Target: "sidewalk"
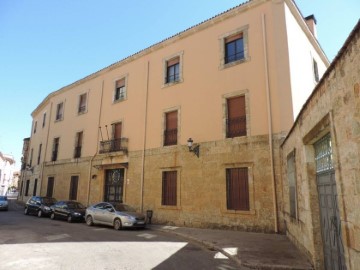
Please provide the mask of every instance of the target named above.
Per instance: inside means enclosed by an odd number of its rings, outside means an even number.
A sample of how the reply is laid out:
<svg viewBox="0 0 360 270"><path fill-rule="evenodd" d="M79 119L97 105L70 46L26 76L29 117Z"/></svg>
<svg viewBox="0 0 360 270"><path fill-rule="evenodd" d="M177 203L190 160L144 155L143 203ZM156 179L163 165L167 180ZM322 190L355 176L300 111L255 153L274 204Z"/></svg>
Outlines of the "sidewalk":
<svg viewBox="0 0 360 270"><path fill-rule="evenodd" d="M181 237L201 244L210 249L218 251L227 257L237 262L240 266L244 266L253 269L282 269L307 270L314 269L307 259L290 241L286 236L282 235L272 234L254 233L235 231L204 229L181 227L154 225L149 225L149 228L175 234ZM222 256L220 253L216 256Z"/></svg>

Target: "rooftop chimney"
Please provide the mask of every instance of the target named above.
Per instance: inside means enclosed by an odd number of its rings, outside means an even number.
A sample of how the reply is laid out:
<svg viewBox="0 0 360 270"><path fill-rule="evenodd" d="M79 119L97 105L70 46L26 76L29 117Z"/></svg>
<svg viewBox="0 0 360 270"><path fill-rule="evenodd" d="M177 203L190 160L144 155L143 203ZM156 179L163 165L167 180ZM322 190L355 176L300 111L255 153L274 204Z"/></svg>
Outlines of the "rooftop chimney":
<svg viewBox="0 0 360 270"><path fill-rule="evenodd" d="M315 17L314 15L310 15L304 18L307 25L314 36L316 38L317 38L317 34L316 27L317 22Z"/></svg>

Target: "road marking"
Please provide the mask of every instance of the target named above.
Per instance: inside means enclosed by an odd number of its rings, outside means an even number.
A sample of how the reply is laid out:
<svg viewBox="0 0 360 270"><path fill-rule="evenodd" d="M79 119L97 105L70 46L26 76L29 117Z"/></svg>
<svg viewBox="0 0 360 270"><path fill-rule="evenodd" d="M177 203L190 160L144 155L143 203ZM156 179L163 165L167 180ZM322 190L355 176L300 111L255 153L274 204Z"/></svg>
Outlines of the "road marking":
<svg viewBox="0 0 360 270"><path fill-rule="evenodd" d="M238 253L238 249L237 247L234 247L230 248L223 248L223 252L224 251L228 254L232 256L236 256ZM217 259L228 259L228 257L223 254L224 253L219 252L215 254L214 258Z"/></svg>
<svg viewBox="0 0 360 270"><path fill-rule="evenodd" d="M164 226L161 228L171 230L175 230L179 228L180 227L170 226Z"/></svg>
<svg viewBox="0 0 360 270"><path fill-rule="evenodd" d="M51 241L58 240L70 237L70 235L66 234L60 234L58 235L52 235L45 237L48 241Z"/></svg>
<svg viewBox="0 0 360 270"><path fill-rule="evenodd" d="M214 258L217 259L227 259L229 258L225 256L225 255L220 252L219 252L215 254Z"/></svg>
<svg viewBox="0 0 360 270"><path fill-rule="evenodd" d="M108 229L105 228L97 228L92 230L96 231L103 231Z"/></svg>
<svg viewBox="0 0 360 270"><path fill-rule="evenodd" d="M157 235L145 233L143 234L136 235L139 237L142 237L147 239L151 239L157 237Z"/></svg>

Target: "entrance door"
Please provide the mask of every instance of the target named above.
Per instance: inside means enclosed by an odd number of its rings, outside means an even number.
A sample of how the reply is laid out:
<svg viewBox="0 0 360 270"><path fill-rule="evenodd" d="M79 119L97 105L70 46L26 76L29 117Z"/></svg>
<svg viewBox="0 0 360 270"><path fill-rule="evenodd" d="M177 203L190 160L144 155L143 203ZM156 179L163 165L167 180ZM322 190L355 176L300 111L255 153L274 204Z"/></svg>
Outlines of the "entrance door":
<svg viewBox="0 0 360 270"><path fill-rule="evenodd" d="M324 254L325 270L345 270L346 268L344 257L344 252L341 234L341 224L337 200L337 194L335 176L332 160L332 150L330 133L315 143L316 176L317 174L317 185L319 200L321 224Z"/></svg>
<svg viewBox="0 0 360 270"><path fill-rule="evenodd" d="M124 169L114 169L110 170L106 170L105 173L106 175L105 180L104 201L109 202L122 202L123 200L123 195L124 173Z"/></svg>

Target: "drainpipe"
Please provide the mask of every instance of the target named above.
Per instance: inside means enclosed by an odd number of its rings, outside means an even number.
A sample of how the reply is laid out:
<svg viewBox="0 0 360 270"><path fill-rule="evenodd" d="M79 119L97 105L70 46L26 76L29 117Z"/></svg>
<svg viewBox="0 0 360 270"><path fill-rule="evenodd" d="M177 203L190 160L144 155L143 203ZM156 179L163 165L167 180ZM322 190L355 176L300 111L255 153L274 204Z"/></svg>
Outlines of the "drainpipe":
<svg viewBox="0 0 360 270"><path fill-rule="evenodd" d="M99 113L97 129L97 137L96 144L97 142L96 150L90 161L89 167L89 171L88 176L89 174L88 185L87 200L87 204L89 207L90 198L91 182L92 178L91 173L92 165L93 161L96 156L98 152L99 140L99 128L101 119L102 109L103 92L104 86L104 80L102 81L101 92L101 97L100 102Z"/></svg>
<svg viewBox="0 0 360 270"><path fill-rule="evenodd" d="M39 176L40 182L40 196L41 194L43 180L43 176L44 164L46 160L46 156L49 140L49 136L51 121L53 102L51 102L50 107L49 118L49 122L47 130L47 138L44 151L44 159L41 165L40 174L40 178Z"/></svg>
<svg viewBox="0 0 360 270"><path fill-rule="evenodd" d="M269 81L269 76L268 59L266 41L266 33L265 14L262 14L263 49L264 55L265 80L266 86L265 84L266 91L267 105L268 127L268 136L270 152L271 173L273 193L273 198L274 220L274 231L278 234L278 218L277 207L276 188L274 168L273 144L272 118L271 109L271 101Z"/></svg>
<svg viewBox="0 0 360 270"><path fill-rule="evenodd" d="M140 209L142 213L143 212L144 202L144 184L145 164L145 157L146 141L147 121L148 101L149 81L149 72L150 64L148 60L147 65L146 85L145 105L144 124L144 131L143 142L142 161L141 181L141 189L140 187L141 193L141 205Z"/></svg>

